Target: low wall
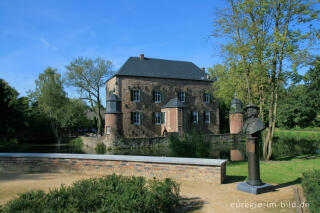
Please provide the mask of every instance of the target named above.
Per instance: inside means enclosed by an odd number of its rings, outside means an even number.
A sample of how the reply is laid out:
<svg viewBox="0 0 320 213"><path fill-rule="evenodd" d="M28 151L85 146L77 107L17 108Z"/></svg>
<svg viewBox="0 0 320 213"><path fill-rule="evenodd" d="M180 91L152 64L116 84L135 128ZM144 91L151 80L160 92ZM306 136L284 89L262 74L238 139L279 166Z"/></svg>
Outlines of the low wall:
<svg viewBox="0 0 320 213"><path fill-rule="evenodd" d="M163 137L143 138L121 138L115 141L108 141L107 137L106 136L94 137L86 137L82 136L83 145L93 148L95 148L96 144L99 143L104 143L108 149L120 149L141 148L155 147L164 146L168 146L169 142L167 137Z"/></svg>
<svg viewBox="0 0 320 213"><path fill-rule="evenodd" d="M106 136L99 136L87 137L81 136L84 145L90 147L95 148L97 143L104 143L108 149L119 149L138 148L142 148L160 146L169 146L169 137L162 137L140 138L121 138L117 140L113 141L109 141ZM233 149L231 148L236 148L243 147L244 143L244 136L240 134L221 134L217 135L202 135L205 139L210 141L213 145L213 148L218 145L223 145L228 148Z"/></svg>
<svg viewBox="0 0 320 213"><path fill-rule="evenodd" d="M182 180L203 181L213 183L223 183L226 177L226 164L227 160L217 159L176 158L172 157L129 156L123 155L102 155L80 154L51 154L29 153L0 153L0 173L15 172L75 172L107 174L114 174L141 176L149 178L155 177L160 179L167 178L171 178L177 180Z"/></svg>

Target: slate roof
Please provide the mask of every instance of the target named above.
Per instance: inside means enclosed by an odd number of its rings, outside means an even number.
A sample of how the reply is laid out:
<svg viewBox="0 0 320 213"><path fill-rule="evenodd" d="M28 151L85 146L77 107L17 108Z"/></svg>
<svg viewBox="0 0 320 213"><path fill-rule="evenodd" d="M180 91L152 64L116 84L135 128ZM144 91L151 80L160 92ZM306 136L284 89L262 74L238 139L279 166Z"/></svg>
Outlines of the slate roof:
<svg viewBox="0 0 320 213"><path fill-rule="evenodd" d="M180 101L179 102L178 98L172 98L174 99L170 99L168 103L161 108L181 108L188 107Z"/></svg>
<svg viewBox="0 0 320 213"><path fill-rule="evenodd" d="M106 104L106 109L105 114L114 114L121 113L121 101L117 95L113 94L111 94L111 96L107 99Z"/></svg>
<svg viewBox="0 0 320 213"><path fill-rule="evenodd" d="M151 77L161 78L180 79L195 80L208 81L212 81L207 79L207 74L202 71L201 69L191 62L171 60L158 59L152 58L148 58L144 57L142 60L138 57L130 57L123 65L115 75L116 76L128 76Z"/></svg>

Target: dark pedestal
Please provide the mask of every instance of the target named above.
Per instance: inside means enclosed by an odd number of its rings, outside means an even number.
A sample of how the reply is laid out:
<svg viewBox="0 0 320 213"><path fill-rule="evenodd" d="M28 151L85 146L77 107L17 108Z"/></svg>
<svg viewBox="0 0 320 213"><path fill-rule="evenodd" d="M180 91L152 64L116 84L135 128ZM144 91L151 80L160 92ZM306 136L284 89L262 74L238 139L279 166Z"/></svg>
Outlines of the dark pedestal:
<svg viewBox="0 0 320 213"><path fill-rule="evenodd" d="M268 184L264 183L263 184L258 186L254 186L250 185L245 182L243 182L238 184L237 185L237 190L253 194L259 194L271 191L273 190L273 185Z"/></svg>

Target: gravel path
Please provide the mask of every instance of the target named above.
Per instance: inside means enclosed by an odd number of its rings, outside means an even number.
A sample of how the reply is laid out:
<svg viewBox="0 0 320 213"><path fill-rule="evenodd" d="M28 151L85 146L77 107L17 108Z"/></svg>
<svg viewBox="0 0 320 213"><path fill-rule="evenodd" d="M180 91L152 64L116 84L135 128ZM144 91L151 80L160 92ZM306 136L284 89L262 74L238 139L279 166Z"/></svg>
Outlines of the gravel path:
<svg viewBox="0 0 320 213"><path fill-rule="evenodd" d="M181 192L183 207L178 212L210 213L247 212L295 212L293 201L294 196L293 193L292 186L290 186L279 188L275 191L259 195L254 195L242 192L236 190L236 183L220 184L214 184L194 182L181 182ZM9 174L0 174L0 204L3 204L7 201L15 197L19 193L25 192L34 189L41 189L47 191L51 188L59 187L62 184L69 185L76 180L93 177L97 177L102 175L87 174L61 173L11 173Z"/></svg>

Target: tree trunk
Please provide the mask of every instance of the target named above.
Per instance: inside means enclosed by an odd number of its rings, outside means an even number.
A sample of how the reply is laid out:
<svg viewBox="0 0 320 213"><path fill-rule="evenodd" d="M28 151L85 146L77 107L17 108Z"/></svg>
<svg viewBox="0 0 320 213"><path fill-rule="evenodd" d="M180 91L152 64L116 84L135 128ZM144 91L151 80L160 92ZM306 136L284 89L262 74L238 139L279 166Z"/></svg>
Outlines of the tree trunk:
<svg viewBox="0 0 320 213"><path fill-rule="evenodd" d="M61 138L62 138L60 133L59 130L58 125L56 125L54 121L49 122L51 123L51 126L54 134L58 144L58 146L61 142Z"/></svg>
<svg viewBox="0 0 320 213"><path fill-rule="evenodd" d="M98 134L101 135L102 135L101 127L102 125L102 119L100 111L101 111L101 107L100 94L99 88L98 86L97 97L97 103L98 111L96 115L97 115L98 121Z"/></svg>

